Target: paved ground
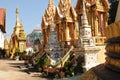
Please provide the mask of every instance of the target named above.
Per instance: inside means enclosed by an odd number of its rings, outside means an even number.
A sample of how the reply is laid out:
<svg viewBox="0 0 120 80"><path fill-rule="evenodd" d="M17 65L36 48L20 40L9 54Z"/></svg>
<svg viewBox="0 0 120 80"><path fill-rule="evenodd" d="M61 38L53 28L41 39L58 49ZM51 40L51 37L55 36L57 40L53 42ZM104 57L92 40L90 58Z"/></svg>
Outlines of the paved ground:
<svg viewBox="0 0 120 80"><path fill-rule="evenodd" d="M21 66L23 66L23 61L8 60L0 60L0 80L51 80L43 77L42 78L42 74L38 72L30 71L26 68Z"/></svg>

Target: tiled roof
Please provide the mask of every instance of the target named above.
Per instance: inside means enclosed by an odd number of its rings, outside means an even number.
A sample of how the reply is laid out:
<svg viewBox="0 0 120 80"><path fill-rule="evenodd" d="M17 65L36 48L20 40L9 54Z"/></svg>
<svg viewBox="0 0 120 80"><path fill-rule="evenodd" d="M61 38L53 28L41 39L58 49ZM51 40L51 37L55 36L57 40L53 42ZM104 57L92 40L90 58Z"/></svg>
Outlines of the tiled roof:
<svg viewBox="0 0 120 80"><path fill-rule="evenodd" d="M6 31L6 9L4 8L0 8L0 27L1 31L5 33Z"/></svg>

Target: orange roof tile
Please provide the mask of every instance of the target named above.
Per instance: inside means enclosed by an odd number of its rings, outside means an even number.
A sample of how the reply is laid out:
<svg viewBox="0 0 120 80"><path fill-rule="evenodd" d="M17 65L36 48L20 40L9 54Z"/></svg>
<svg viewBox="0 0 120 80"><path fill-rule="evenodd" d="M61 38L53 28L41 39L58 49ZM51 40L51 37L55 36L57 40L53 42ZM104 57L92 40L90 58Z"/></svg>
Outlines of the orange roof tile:
<svg viewBox="0 0 120 80"><path fill-rule="evenodd" d="M6 29L6 24L5 26L6 22L6 9L4 8L0 8L0 27L1 31L5 33L6 32L5 27Z"/></svg>

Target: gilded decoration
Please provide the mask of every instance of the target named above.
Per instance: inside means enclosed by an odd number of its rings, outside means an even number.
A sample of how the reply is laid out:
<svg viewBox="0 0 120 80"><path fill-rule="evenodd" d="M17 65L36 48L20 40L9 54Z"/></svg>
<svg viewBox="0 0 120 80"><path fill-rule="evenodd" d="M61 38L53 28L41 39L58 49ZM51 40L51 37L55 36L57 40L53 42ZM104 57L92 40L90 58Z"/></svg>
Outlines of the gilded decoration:
<svg viewBox="0 0 120 80"><path fill-rule="evenodd" d="M45 12L42 18L42 25L41 23L42 27L42 31L44 35L43 34L44 38L44 43L45 45L48 41L48 39L50 31L50 26L52 22L53 18L54 20L55 12L55 8L54 1L53 0L49 0L48 6L45 10Z"/></svg>
<svg viewBox="0 0 120 80"><path fill-rule="evenodd" d="M23 52L26 48L26 33L24 31L23 27L22 22L19 21L19 16L18 18L19 11L17 7L16 10L16 25L15 25L13 33L12 33L10 42L11 46L10 45L11 53L11 59L13 59L15 55L15 52L16 48L19 48L20 52ZM21 44L22 42L22 46Z"/></svg>
<svg viewBox="0 0 120 80"><path fill-rule="evenodd" d="M104 44L105 41L102 40L105 40L105 29L107 26L108 16L107 12L108 13L109 6L107 0L85 0L86 12L88 20L88 22L91 27L92 31L90 32L92 32L92 36L95 37L96 44ZM78 15L79 26L80 24L81 26L81 20L79 19L82 15L83 14L82 5L83 7L82 2L84 0L78 0L76 7L76 11Z"/></svg>
<svg viewBox="0 0 120 80"><path fill-rule="evenodd" d="M71 3L70 0L60 0L60 4L58 5L60 12L60 14L62 14L64 18L66 15L67 14L68 16L67 12L68 13L71 7Z"/></svg>
<svg viewBox="0 0 120 80"><path fill-rule="evenodd" d="M77 16L76 12L73 7L70 0L60 0L58 5L56 9L56 14L54 19L56 24L56 28L58 39L60 42L66 42L64 43L70 42L71 46L72 45L74 44L74 40L78 39L78 35L77 37L78 33L77 35L78 32L76 24Z"/></svg>

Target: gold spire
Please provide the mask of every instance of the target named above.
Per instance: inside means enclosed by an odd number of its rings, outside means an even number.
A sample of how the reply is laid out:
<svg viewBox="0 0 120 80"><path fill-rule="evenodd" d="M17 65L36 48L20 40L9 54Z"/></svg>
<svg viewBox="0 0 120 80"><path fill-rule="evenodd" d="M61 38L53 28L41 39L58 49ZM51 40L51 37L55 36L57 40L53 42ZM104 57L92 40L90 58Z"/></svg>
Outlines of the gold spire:
<svg viewBox="0 0 120 80"><path fill-rule="evenodd" d="M16 9L16 14L18 14L19 13L18 6Z"/></svg>
<svg viewBox="0 0 120 80"><path fill-rule="evenodd" d="M48 7L47 7L43 16L46 17L44 19L46 20L46 24L51 24L52 20L52 19L55 15L55 8L54 1L53 0L49 0Z"/></svg>
<svg viewBox="0 0 120 80"><path fill-rule="evenodd" d="M16 25L20 25L19 20L19 16L18 18L19 10L17 6L16 11Z"/></svg>
<svg viewBox="0 0 120 80"><path fill-rule="evenodd" d="M71 0L60 0L59 4L66 5L66 4L70 6L71 6Z"/></svg>
<svg viewBox="0 0 120 80"><path fill-rule="evenodd" d="M49 5L54 4L54 1L53 0L49 0Z"/></svg>

